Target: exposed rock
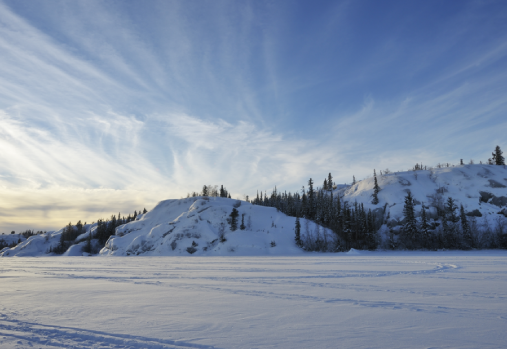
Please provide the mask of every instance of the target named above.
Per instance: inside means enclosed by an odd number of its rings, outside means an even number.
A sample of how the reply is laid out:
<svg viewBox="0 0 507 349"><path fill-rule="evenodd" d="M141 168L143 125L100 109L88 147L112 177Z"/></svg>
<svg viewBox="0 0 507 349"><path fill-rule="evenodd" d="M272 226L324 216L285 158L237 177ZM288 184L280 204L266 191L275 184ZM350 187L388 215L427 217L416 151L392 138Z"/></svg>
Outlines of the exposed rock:
<svg viewBox="0 0 507 349"><path fill-rule="evenodd" d="M471 217L482 217L482 213L477 209L474 210L466 213L466 216Z"/></svg>
<svg viewBox="0 0 507 349"><path fill-rule="evenodd" d="M480 191L479 193L481 197L479 199L480 202L484 202L487 203L489 199L493 198L494 196L494 195L488 192Z"/></svg>
<svg viewBox="0 0 507 349"><path fill-rule="evenodd" d="M494 180L490 179L487 181L491 184L489 186L493 188L506 188L507 186L500 183Z"/></svg>
<svg viewBox="0 0 507 349"><path fill-rule="evenodd" d="M490 203L499 207L507 206L507 197L503 196L498 197L494 196L493 197L490 202Z"/></svg>
<svg viewBox="0 0 507 349"><path fill-rule="evenodd" d="M507 206L507 197L503 196L498 197L488 192L480 191L480 202L488 202L499 207Z"/></svg>
<svg viewBox="0 0 507 349"><path fill-rule="evenodd" d="M404 186L411 186L411 182L406 179L402 178L399 178L399 183Z"/></svg>
<svg viewBox="0 0 507 349"><path fill-rule="evenodd" d="M506 218L507 216L507 208L506 208L502 209L502 210L497 213L499 214L503 214Z"/></svg>

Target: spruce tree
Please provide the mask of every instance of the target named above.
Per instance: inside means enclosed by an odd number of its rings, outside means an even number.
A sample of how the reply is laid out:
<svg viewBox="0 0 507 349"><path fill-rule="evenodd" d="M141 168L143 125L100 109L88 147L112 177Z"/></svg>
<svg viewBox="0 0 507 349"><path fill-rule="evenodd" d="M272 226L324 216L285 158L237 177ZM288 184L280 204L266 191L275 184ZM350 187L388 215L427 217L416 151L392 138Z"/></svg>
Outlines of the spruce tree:
<svg viewBox="0 0 507 349"><path fill-rule="evenodd" d="M405 219L405 223L403 229L404 233L407 238L412 239L416 236L417 232L417 223L415 218L414 205L413 199L410 190L404 200L404 205L403 212Z"/></svg>
<svg viewBox="0 0 507 349"><path fill-rule="evenodd" d="M505 165L505 159L502 155L503 153L498 145L497 145L494 152L492 154L492 159L493 164L498 165Z"/></svg>
<svg viewBox="0 0 507 349"><path fill-rule="evenodd" d="M451 248L452 244L452 235L450 227L449 227L446 213L442 218L442 240L441 247L447 248Z"/></svg>
<svg viewBox="0 0 507 349"><path fill-rule="evenodd" d="M427 248L429 244L429 239L430 235L429 230L429 225L427 219L426 211L423 204L421 212L421 223L419 236L421 240L423 246Z"/></svg>
<svg viewBox="0 0 507 349"><path fill-rule="evenodd" d="M463 247L468 249L473 247L473 240L471 231L470 226L467 219L463 205L460 205L460 214L461 222L463 237Z"/></svg>
<svg viewBox="0 0 507 349"><path fill-rule="evenodd" d="M374 168L374 191L372 195L373 197L372 204L377 205L379 202L378 195L379 190L380 192L380 188L377 181L377 178L376 173Z"/></svg>
<svg viewBox="0 0 507 349"><path fill-rule="evenodd" d="M447 213L448 218L452 223L456 223L460 220L455 212L457 208L457 206L454 199L451 197L449 197L445 206L445 209Z"/></svg>
<svg viewBox="0 0 507 349"><path fill-rule="evenodd" d="M333 178L330 172L328 175L327 183L328 185L328 189L332 191L333 189Z"/></svg>
<svg viewBox="0 0 507 349"><path fill-rule="evenodd" d="M233 231L237 230L237 217L239 216L239 212L235 209L237 208L233 208L231 214L229 215L230 219L230 227L231 231Z"/></svg>
<svg viewBox="0 0 507 349"><path fill-rule="evenodd" d="M207 196L209 195L209 191L207 186L205 185L204 184L202 191L202 196Z"/></svg>
<svg viewBox="0 0 507 349"><path fill-rule="evenodd" d="M313 181L311 177L308 182L309 189L308 190L308 218L310 219L314 219L315 215L315 192L313 188Z"/></svg>
<svg viewBox="0 0 507 349"><path fill-rule="evenodd" d="M303 247L303 243L302 242L300 233L301 229L301 225L300 223L299 216L296 217L295 226L295 241L297 246L299 247Z"/></svg>
<svg viewBox="0 0 507 349"><path fill-rule="evenodd" d="M246 227L244 223L244 218L245 214L243 212L242 217L240 228L241 230L245 230Z"/></svg>
<svg viewBox="0 0 507 349"><path fill-rule="evenodd" d="M356 184L356 180L354 175L353 178L352 185L355 185Z"/></svg>

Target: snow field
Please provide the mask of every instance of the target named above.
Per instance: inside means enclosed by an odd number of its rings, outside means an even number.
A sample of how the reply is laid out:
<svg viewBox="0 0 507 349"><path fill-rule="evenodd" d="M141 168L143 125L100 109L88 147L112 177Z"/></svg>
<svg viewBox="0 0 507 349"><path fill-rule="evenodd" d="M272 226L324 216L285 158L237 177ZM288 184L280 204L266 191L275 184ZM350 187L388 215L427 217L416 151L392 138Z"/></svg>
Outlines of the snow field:
<svg viewBox="0 0 507 349"><path fill-rule="evenodd" d="M8 258L0 261L0 348L307 348L456 348L504 348L507 338L507 251L493 251L443 252L374 252L352 251L348 253L327 254L307 253L303 256L225 257L121 257L115 258L87 257Z"/></svg>

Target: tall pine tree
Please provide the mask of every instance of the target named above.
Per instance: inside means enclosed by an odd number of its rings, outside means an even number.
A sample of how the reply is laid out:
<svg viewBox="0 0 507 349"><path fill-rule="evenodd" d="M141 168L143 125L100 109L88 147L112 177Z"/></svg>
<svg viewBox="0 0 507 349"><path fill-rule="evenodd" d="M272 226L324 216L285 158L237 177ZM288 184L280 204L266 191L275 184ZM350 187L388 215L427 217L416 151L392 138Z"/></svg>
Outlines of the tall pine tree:
<svg viewBox="0 0 507 349"><path fill-rule="evenodd" d="M301 226L299 218L299 216L296 217L295 226L295 241L297 246L299 247L303 247L303 244L301 238L301 233L300 235L301 230Z"/></svg>
<svg viewBox="0 0 507 349"><path fill-rule="evenodd" d="M505 165L505 159L502 155L503 153L498 145L497 145L494 152L492 154L492 160L493 164L498 165Z"/></svg>
<svg viewBox="0 0 507 349"><path fill-rule="evenodd" d="M372 195L373 197L372 203L373 205L377 205L379 203L378 194L380 190L380 188L377 181L377 178L375 168L374 170L374 191Z"/></svg>
<svg viewBox="0 0 507 349"><path fill-rule="evenodd" d="M404 200L404 205L403 212L405 219L405 223L403 229L404 234L407 238L411 240L415 238L417 234L417 224L415 216L414 207L414 201L410 191L408 191L407 195Z"/></svg>

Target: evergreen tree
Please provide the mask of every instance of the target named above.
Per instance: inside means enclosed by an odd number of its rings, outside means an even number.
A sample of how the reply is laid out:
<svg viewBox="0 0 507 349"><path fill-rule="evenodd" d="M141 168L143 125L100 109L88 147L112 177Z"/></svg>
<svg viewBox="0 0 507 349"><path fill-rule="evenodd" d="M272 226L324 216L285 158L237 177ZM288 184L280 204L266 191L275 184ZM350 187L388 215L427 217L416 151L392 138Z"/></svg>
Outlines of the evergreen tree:
<svg viewBox="0 0 507 349"><path fill-rule="evenodd" d="M239 212L235 209L237 208L233 208L231 214L229 215L230 219L230 227L231 231L233 231L237 230L237 217L239 216Z"/></svg>
<svg viewBox="0 0 507 349"><path fill-rule="evenodd" d="M409 191L406 196L404 201L404 205L403 212L405 219L405 223L403 229L404 233L407 238L412 239L417 235L417 224L415 216L413 198L410 191Z"/></svg>
<svg viewBox="0 0 507 349"><path fill-rule="evenodd" d="M315 215L315 193L313 187L313 181L311 177L308 182L309 189L308 190L308 211L307 215L309 219L314 219Z"/></svg>
<svg viewBox="0 0 507 349"><path fill-rule="evenodd" d="M301 231L301 226L300 221L298 216L296 217L295 226L295 241L297 246L302 248L303 246L300 233Z"/></svg>
<svg viewBox="0 0 507 349"><path fill-rule="evenodd" d="M450 248L451 248L452 244L452 239L451 235L452 235L450 227L449 227L446 213L442 218L442 241L440 245L442 245L439 247Z"/></svg>
<svg viewBox="0 0 507 349"><path fill-rule="evenodd" d="M377 181L377 178L376 173L374 168L374 191L372 196L373 196L372 204L377 205L379 202L378 195L379 190L380 192L380 188Z"/></svg>
<svg viewBox="0 0 507 349"><path fill-rule="evenodd" d="M328 185L328 189L332 191L333 189L333 178L330 172L328 175L327 183Z"/></svg>
<svg viewBox="0 0 507 349"><path fill-rule="evenodd" d="M202 191L202 196L207 196L209 195L209 191L207 186L205 185L204 184Z"/></svg>
<svg viewBox="0 0 507 349"><path fill-rule="evenodd" d="M456 213L457 206L454 199L451 197L449 197L445 206L445 209L447 214L448 220L449 220L453 223L457 223L459 220L459 218Z"/></svg>
<svg viewBox="0 0 507 349"><path fill-rule="evenodd" d="M352 185L355 185L356 184L356 180L354 175L353 178Z"/></svg>
<svg viewBox="0 0 507 349"><path fill-rule="evenodd" d="M246 228L245 224L244 223L244 218L245 214L243 212L242 217L240 228L241 230L245 230Z"/></svg>
<svg viewBox="0 0 507 349"><path fill-rule="evenodd" d="M143 214L146 214L148 211L147 212L146 208L143 209Z"/></svg>
<svg viewBox="0 0 507 349"><path fill-rule="evenodd" d="M80 235L82 234L83 227L83 223L82 225L81 221L80 219L76 225L76 238Z"/></svg>
<svg viewBox="0 0 507 349"><path fill-rule="evenodd" d="M472 248L473 246L473 240L470 226L467 219L463 205L460 205L460 214L462 230L463 236L462 247L467 248Z"/></svg>
<svg viewBox="0 0 507 349"><path fill-rule="evenodd" d="M505 159L502 155L503 153L498 145L497 145L494 152L492 154L492 160L493 164L498 165L505 165Z"/></svg>
<svg viewBox="0 0 507 349"><path fill-rule="evenodd" d="M430 236L429 229L429 225L427 219L426 211L424 207L424 205L422 205L421 216L421 223L419 236L421 240L422 244L422 246L427 248L429 245L429 240Z"/></svg>

